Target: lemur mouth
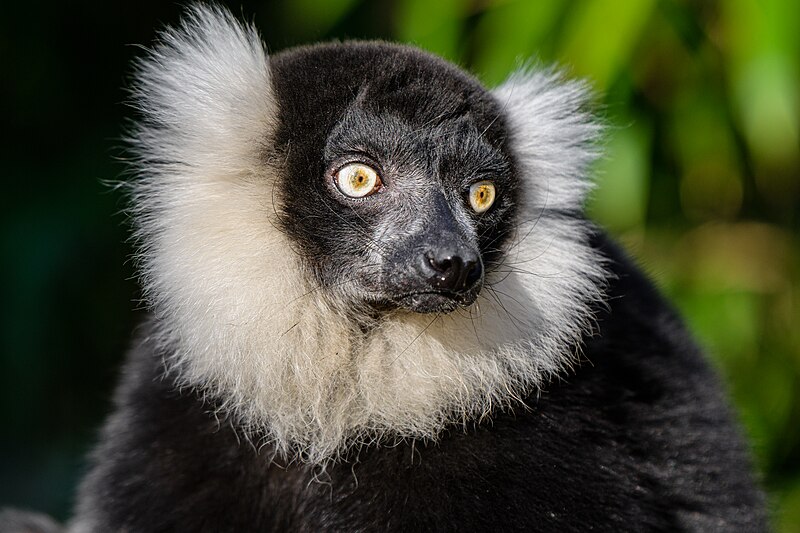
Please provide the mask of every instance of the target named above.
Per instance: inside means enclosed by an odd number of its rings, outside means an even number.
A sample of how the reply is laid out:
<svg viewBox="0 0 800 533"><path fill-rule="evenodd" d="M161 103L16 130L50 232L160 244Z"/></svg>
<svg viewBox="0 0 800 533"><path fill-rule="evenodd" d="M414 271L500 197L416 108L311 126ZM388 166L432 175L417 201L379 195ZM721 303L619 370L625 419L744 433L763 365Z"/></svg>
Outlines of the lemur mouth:
<svg viewBox="0 0 800 533"><path fill-rule="evenodd" d="M375 293L366 301L379 315L399 310L404 310L424 314L436 313L443 314L451 313L459 308L467 308L476 301L482 287L483 283L479 282L469 289L464 291L436 290L409 290L410 287L382 291Z"/></svg>
<svg viewBox="0 0 800 533"><path fill-rule="evenodd" d="M437 292L432 291L428 292L417 292L406 294L392 300L398 307L419 313L449 313L460 307L467 307L473 303L477 298L478 290L461 293Z"/></svg>

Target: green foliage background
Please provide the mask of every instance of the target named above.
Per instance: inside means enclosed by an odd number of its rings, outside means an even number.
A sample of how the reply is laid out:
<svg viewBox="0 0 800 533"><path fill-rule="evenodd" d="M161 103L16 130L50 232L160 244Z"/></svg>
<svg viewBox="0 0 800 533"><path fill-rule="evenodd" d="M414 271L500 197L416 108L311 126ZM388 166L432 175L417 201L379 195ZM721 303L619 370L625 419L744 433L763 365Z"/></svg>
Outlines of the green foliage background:
<svg viewBox="0 0 800 533"><path fill-rule="evenodd" d="M597 90L597 111L608 125L605 158L597 167L598 186L589 206L590 213L624 243L680 308L726 380L749 438L769 496L777 531L800 532L800 121L800 19L791 0L440 0L283 0L245 3L240 12L257 23L272 51L303 42L340 38L382 38L413 43L444 56L474 72L486 84L494 86L522 63L558 63L572 76L587 78ZM80 2L42 7L12 2L1 16L0 46L5 76L2 91L4 129L16 134L3 148L4 169L0 221L2 319L0 323L0 395L6 419L0 438L0 503L37 508L64 518L96 427L108 408L108 398L129 334L140 314L127 245L119 196L101 183L116 178L125 167L115 162L123 118L128 112L121 103L130 59L141 53L126 43L151 43L155 29L179 19L180 6L156 2L101 7Z"/></svg>

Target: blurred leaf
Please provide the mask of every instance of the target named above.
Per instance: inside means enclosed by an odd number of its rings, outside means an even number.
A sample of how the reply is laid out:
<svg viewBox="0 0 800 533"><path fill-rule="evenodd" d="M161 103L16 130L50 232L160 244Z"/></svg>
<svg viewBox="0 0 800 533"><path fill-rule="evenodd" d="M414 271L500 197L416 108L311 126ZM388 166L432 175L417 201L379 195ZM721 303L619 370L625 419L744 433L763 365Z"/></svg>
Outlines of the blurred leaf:
<svg viewBox="0 0 800 533"><path fill-rule="evenodd" d="M797 160L800 137L798 133L798 80L786 58L776 55L764 55L755 58L740 66L732 80L734 100L749 144L758 156L767 160L775 160L779 163L791 163Z"/></svg>
<svg viewBox="0 0 800 533"><path fill-rule="evenodd" d="M742 204L743 187L733 134L726 119L725 108L720 95L705 85L687 85L671 111L670 140L676 150L680 167L680 186L681 198L685 213L693 218L707 219L712 218L730 218L738 214Z"/></svg>
<svg viewBox="0 0 800 533"><path fill-rule="evenodd" d="M361 1L359 0L327 0L323 1L315 0L294 0L285 3L285 14L287 21L291 24L295 33L301 36L305 35L318 38L326 33L346 14Z"/></svg>
<svg viewBox="0 0 800 533"><path fill-rule="evenodd" d="M616 232L639 228L643 225L646 214L648 188L650 149L652 135L651 128L640 120L629 127L613 130L609 134L611 139L606 148L606 156L597 167L597 188L592 196L589 208L590 215L604 226Z"/></svg>
<svg viewBox="0 0 800 533"><path fill-rule="evenodd" d="M574 67L576 75L592 77L599 89L605 89L611 84L622 66L629 61L655 5L655 0L589 0L572 4L573 11L566 23L565 32L559 56L565 63Z"/></svg>
<svg viewBox="0 0 800 533"><path fill-rule="evenodd" d="M679 304L692 328L715 357L723 362L738 359L754 359L758 351L758 332L757 325L760 308L757 295L743 291L714 291L700 286L695 290L687 293L679 300Z"/></svg>
<svg viewBox="0 0 800 533"><path fill-rule="evenodd" d="M519 67L521 61L541 57L542 49L547 46L545 39L552 31L558 17L564 10L565 0L552 0L541 2L534 1L516 0L489 8L480 19L475 31L474 59L472 65L473 70L489 85L496 85L507 77L515 68Z"/></svg>
<svg viewBox="0 0 800 533"><path fill-rule="evenodd" d="M459 62L461 58L459 47L462 34L462 23L468 14L472 3L468 0L442 0L433 2L426 0L403 0L398 2L396 13L396 35L400 40L412 43L454 61Z"/></svg>
<svg viewBox="0 0 800 533"><path fill-rule="evenodd" d="M724 372L732 395L740 413L740 417L747 431L747 435L753 446L760 470L768 473L773 470L776 462L776 451L781 448L787 420L791 420L795 397L791 374L786 373L779 359L768 358L763 360L752 361L750 365L726 366Z"/></svg>
<svg viewBox="0 0 800 533"><path fill-rule="evenodd" d="M792 240L786 232L775 226L761 223L740 222L733 224L712 223L703 225L687 233L673 246L672 262L673 276L690 287L692 291L706 292L711 291L743 291L765 294L780 294L792 286ZM712 313L710 319L718 316Z"/></svg>
<svg viewBox="0 0 800 533"><path fill-rule="evenodd" d="M730 73L728 80L733 100L734 111L759 170L756 175L759 191L775 205L797 205L800 185L797 175L800 168L800 75L798 68L800 61L800 17L789 15L798 8L795 2L784 0L763 0L759 2L744 0L733 0L721 3L723 10L721 44Z"/></svg>
<svg viewBox="0 0 800 533"><path fill-rule="evenodd" d="M776 522L778 526L777 531L780 533L796 533L800 527L800 479L785 491L780 500L779 510Z"/></svg>

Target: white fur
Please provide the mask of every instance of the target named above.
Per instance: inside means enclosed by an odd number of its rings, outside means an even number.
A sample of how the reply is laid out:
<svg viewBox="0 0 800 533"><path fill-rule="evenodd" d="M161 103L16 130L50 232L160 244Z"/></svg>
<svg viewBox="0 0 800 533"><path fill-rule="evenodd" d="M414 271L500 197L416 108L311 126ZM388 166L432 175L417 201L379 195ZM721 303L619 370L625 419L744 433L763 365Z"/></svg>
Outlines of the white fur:
<svg viewBox="0 0 800 533"><path fill-rule="evenodd" d="M590 303L600 299L604 273L598 256L587 244L587 228L580 222L541 216L542 208L578 209L589 186L584 174L594 155L590 144L598 129L579 109L586 95L578 85L561 83L554 74L518 74L494 92L506 111L524 180L525 200L516 239L509 247L507 262L487 278L488 285L474 306L434 320L431 316L397 312L366 337L311 284L287 237L276 229L272 190L280 181L280 169L263 159L264 150L273 135L276 112L268 61L257 33L218 8L195 7L180 28L164 33L163 42L140 63L135 99L144 117L132 135L139 173L131 183L144 291L156 318L159 343L171 354L166 362L181 386L191 386L214 398L248 435L266 434L279 451L302 460L324 464L349 447L385 436L435 438L446 424L479 419L498 407L512 405L574 360L580 337L591 325Z"/></svg>

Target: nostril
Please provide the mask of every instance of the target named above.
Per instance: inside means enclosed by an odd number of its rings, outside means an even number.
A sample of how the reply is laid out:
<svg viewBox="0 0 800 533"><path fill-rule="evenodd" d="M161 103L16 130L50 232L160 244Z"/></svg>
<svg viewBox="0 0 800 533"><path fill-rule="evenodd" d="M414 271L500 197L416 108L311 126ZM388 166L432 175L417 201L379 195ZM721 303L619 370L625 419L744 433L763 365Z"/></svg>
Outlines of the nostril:
<svg viewBox="0 0 800 533"><path fill-rule="evenodd" d="M464 270L466 271L465 284L466 287L470 287L476 283L481 277L482 273L482 266L480 261L467 261Z"/></svg>
<svg viewBox="0 0 800 533"><path fill-rule="evenodd" d="M428 260L430 264L436 271L444 274L450 271L454 268L456 262L461 263L461 258L457 256L453 257L449 256L444 258L437 258L429 255Z"/></svg>
<svg viewBox="0 0 800 533"><path fill-rule="evenodd" d="M458 292L464 291L474 286L480 279L482 275L482 266L480 260L470 257L467 261L459 255L443 255L438 257L433 253L427 253L426 258L431 268L429 281L435 288Z"/></svg>

